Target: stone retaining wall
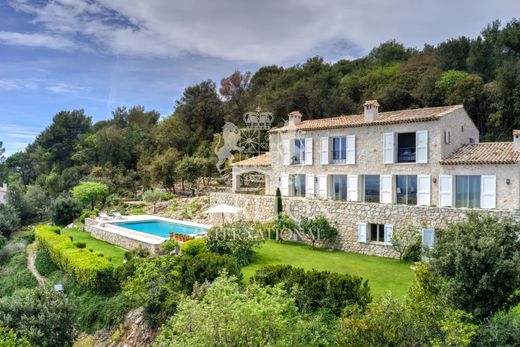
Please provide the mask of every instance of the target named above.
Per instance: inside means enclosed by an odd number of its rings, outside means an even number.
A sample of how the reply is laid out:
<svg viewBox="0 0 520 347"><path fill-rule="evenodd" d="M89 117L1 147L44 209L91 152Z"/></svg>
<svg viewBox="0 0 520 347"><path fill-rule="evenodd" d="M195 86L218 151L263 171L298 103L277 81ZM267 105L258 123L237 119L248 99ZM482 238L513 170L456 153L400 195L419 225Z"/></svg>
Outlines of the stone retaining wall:
<svg viewBox="0 0 520 347"><path fill-rule="evenodd" d="M99 222L86 218L84 226L85 231L90 232L92 237L101 240L105 241L128 250L132 250L140 248L140 247L148 250L153 253L157 253L159 250L158 246L143 242L111 232L100 227Z"/></svg>
<svg viewBox="0 0 520 347"><path fill-rule="evenodd" d="M297 220L303 217L313 217L319 215L323 215L339 229L339 236L334 247L343 250L372 255L391 257L398 257L397 253L388 245L373 242L363 243L358 243L358 223L387 224L393 225L394 230L419 231L425 228L440 228L452 223L464 221L467 217L467 209L447 208L372 203L323 200L294 197L282 197L284 211ZM274 219L274 196L265 196L230 193L212 193L210 197L212 205L220 203L224 203L243 208L245 210L233 217L226 218L244 219L262 222ZM480 213L501 219L510 218L520 221L520 210L488 210L474 209ZM213 216L213 222L218 223L221 216Z"/></svg>

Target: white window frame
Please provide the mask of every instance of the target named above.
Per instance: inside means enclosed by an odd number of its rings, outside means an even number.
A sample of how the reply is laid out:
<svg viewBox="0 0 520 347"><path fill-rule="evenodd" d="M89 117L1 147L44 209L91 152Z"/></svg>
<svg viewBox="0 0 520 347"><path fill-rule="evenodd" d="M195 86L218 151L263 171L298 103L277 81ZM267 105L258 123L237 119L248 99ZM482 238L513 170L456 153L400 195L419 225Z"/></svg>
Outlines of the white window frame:
<svg viewBox="0 0 520 347"><path fill-rule="evenodd" d="M486 209L492 209L496 208L496 193L497 189L496 180L496 175L481 175L481 198L480 207Z"/></svg>
<svg viewBox="0 0 520 347"><path fill-rule="evenodd" d="M383 136L383 149L384 163L386 164L390 164L395 163L395 132L391 132L389 133L384 133Z"/></svg>
<svg viewBox="0 0 520 347"><path fill-rule="evenodd" d="M426 130L419 130L421 131L416 131L416 163L428 163L428 150L429 146L428 141L428 131Z"/></svg>
<svg viewBox="0 0 520 347"><path fill-rule="evenodd" d="M321 137L320 140L320 163L321 165L325 165L329 164L330 159L329 142L329 137Z"/></svg>
<svg viewBox="0 0 520 347"><path fill-rule="evenodd" d="M311 138L305 138L304 145L304 154L305 152L304 163L306 165L312 165L313 163L313 139Z"/></svg>
<svg viewBox="0 0 520 347"><path fill-rule="evenodd" d="M439 175L439 207L453 207L453 201L454 181L452 175Z"/></svg>

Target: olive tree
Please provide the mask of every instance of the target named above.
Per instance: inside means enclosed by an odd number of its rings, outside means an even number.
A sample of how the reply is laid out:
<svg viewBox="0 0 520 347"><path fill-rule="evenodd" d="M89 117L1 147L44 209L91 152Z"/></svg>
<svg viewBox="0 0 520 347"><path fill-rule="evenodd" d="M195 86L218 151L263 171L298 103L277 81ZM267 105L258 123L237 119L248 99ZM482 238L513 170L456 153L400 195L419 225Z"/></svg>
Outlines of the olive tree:
<svg viewBox="0 0 520 347"><path fill-rule="evenodd" d="M157 190L152 189L145 191L142 196L143 200L147 202L149 202L153 204L153 212L155 215L156 208L156 204L159 200L160 202L161 196L162 194Z"/></svg>

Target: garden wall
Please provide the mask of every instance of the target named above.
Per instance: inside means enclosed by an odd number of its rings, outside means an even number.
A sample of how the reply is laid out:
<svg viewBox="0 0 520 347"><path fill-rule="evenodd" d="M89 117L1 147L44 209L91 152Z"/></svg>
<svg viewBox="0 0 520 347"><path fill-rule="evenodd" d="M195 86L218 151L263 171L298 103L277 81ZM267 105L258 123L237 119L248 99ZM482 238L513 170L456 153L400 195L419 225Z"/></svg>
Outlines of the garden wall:
<svg viewBox="0 0 520 347"><path fill-rule="evenodd" d="M358 243L358 225L362 223L383 224L390 224L394 226L394 230L412 231L427 228L440 228L452 223L464 221L467 217L467 209L448 208L402 205L324 200L295 197L283 197L284 211L294 219L324 215L339 231L339 236L333 247L342 250L365 254L389 257L399 257L391 246L376 242ZM238 218L262 222L274 219L274 196L266 196L230 193L213 193L209 196L212 204L224 203L242 208L245 210L235 216L226 216L227 220L231 218ZM475 211L484 215L489 215L500 219L509 218L520 221L520 210L487 210L475 209ZM221 217L212 215L212 222L218 223Z"/></svg>

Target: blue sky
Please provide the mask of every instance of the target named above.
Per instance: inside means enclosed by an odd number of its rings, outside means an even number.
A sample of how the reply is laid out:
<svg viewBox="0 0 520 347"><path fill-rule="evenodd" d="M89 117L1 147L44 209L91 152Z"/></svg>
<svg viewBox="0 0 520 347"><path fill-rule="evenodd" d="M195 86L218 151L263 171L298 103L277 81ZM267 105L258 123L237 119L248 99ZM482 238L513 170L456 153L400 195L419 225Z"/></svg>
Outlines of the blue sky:
<svg viewBox="0 0 520 347"><path fill-rule="evenodd" d="M273 0L261 1L237 0L218 1L206 0L177 1L173 0L0 0L0 138L9 155L22 149L51 122L52 117L61 110L84 109L95 121L109 118L114 107L140 104L169 116L173 111L175 102L185 87L209 78L217 82L235 70L254 71L262 65L275 64L287 66L304 61L310 56L319 55L330 61L361 56L369 52L374 45L394 38L408 46L422 47L424 43L435 43L461 35L476 36L485 25L495 19L505 22L520 11L520 2L511 0L481 1L354 0L350 1Z"/></svg>

